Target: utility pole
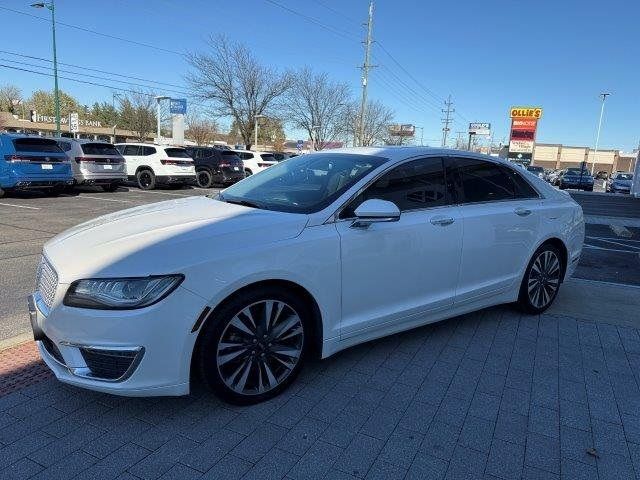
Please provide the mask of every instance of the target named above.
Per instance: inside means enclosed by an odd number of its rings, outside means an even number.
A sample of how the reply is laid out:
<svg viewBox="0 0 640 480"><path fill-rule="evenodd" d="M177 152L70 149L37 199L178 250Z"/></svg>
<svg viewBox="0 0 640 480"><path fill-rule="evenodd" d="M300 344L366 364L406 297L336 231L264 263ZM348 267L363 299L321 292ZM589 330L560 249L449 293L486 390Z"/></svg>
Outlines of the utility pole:
<svg viewBox="0 0 640 480"><path fill-rule="evenodd" d="M600 94L602 102L598 126L596 139L594 152L592 165L591 169L591 173L593 176L596 162L596 156L598 151L599 141L604 110L605 102L607 97L611 94L604 92Z"/></svg>
<svg viewBox="0 0 640 480"><path fill-rule="evenodd" d="M453 104L451 100L451 95L449 95L447 101L444 101L446 108L441 111L447 115L442 120L444 127L443 126L442 148L446 147L448 133L450 130L449 126L452 121L451 116L455 111L452 107Z"/></svg>
<svg viewBox="0 0 640 480"><path fill-rule="evenodd" d="M367 34L365 42L365 51L364 62L361 68L362 70L362 94L360 111L359 116L359 139L358 143L361 147L364 142L365 119L367 98L368 75L369 71L372 66L370 63L370 54L372 41L373 13L373 0L371 0L369 4L367 27Z"/></svg>

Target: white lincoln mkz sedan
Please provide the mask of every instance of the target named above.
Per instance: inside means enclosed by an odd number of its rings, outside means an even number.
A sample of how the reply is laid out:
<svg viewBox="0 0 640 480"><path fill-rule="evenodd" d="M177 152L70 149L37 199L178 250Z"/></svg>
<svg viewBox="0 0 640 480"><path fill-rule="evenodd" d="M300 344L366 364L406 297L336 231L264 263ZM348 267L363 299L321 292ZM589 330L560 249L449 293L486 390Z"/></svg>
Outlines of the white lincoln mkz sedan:
<svg viewBox="0 0 640 480"><path fill-rule="evenodd" d="M584 236L583 210L565 193L558 191L539 178L500 159L465 152L412 147L383 147L334 150L295 157L247 178L214 197L192 197L147 205L104 216L62 233L46 244L37 277L37 290L29 300L32 327L42 356L59 380L90 389L122 395L180 395L189 393L191 373L197 371L217 394L233 403L254 403L274 396L291 383L310 354L324 358L355 344L497 304L515 302L528 313L541 313L553 302L564 279L571 275L578 263Z"/></svg>

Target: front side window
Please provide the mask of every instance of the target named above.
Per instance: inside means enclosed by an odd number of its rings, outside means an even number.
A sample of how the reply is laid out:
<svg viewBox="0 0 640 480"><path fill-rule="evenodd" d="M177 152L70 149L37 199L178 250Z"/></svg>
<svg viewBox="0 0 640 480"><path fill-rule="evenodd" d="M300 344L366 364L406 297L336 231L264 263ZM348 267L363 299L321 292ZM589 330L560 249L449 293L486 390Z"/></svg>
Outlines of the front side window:
<svg viewBox="0 0 640 480"><path fill-rule="evenodd" d="M355 216L355 210L363 201L371 199L379 199L393 202L402 212L446 205L445 181L442 158L425 158L408 162L399 166L384 174L353 200L345 210L341 213L340 218L351 218Z"/></svg>
<svg viewBox="0 0 640 480"><path fill-rule="evenodd" d="M341 196L346 191L372 171L386 162L386 158L365 155L329 153L321 153L301 156L286 162L281 162L226 189L216 199L223 201L276 211L307 214L319 211L327 207Z"/></svg>
<svg viewBox="0 0 640 480"><path fill-rule="evenodd" d="M486 202L512 199L516 198L516 189L513 181L506 172L506 168L502 168L497 164L478 159L466 158L455 158L453 171L458 185L458 203L471 203Z"/></svg>

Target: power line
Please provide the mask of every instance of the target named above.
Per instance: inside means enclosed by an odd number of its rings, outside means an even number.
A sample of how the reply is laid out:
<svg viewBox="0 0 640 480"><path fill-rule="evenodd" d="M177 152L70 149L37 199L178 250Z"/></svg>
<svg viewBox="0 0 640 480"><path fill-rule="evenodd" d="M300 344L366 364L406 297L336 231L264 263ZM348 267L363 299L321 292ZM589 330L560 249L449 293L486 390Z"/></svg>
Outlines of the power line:
<svg viewBox="0 0 640 480"><path fill-rule="evenodd" d="M124 80L110 79L105 79L96 75L87 74L73 71L69 70L59 69L60 72L76 75L80 75L84 77L108 80L114 82L123 83L127 85L136 86L149 89L149 88L153 88L148 85L145 85ZM49 68L48 66L35 64L27 62L23 62L4 58L0 58L0 61L8 62L20 65L32 67L37 68ZM173 90L168 89L160 87L152 87L156 90L167 92L176 93L182 95L189 95L184 92Z"/></svg>
<svg viewBox="0 0 640 480"><path fill-rule="evenodd" d="M84 66L67 63L58 61L58 64L66 66L95 72L119 77L126 78L162 85L179 88L184 88L184 85L179 85L170 83L147 79L139 77L121 74ZM49 63L53 63L52 60L40 57L13 52L4 50L0 50L0 53L7 54L19 57L42 61Z"/></svg>
<svg viewBox="0 0 640 480"><path fill-rule="evenodd" d="M139 91L118 87L113 86L100 83L87 81L68 77L60 76L58 77L62 79L79 83L102 87L114 90L122 91L135 94L140 94L152 97L156 96L155 95ZM42 72L9 65L4 64L0 64L0 67L9 69L31 73L44 76L52 77L53 74Z"/></svg>
<svg viewBox="0 0 640 480"><path fill-rule="evenodd" d="M357 25L361 25L359 24L361 23L351 17L348 16L342 12L334 8L319 0L314 0L317 4L332 12L341 17Z"/></svg>
<svg viewBox="0 0 640 480"><path fill-rule="evenodd" d="M108 38L130 43L147 48L148 48L185 57L185 53L160 47L137 41L104 33L64 22L56 21L56 25L59 25ZM36 15L2 6L0 6L0 9L21 15L33 18L46 22L50 22L50 20Z"/></svg>

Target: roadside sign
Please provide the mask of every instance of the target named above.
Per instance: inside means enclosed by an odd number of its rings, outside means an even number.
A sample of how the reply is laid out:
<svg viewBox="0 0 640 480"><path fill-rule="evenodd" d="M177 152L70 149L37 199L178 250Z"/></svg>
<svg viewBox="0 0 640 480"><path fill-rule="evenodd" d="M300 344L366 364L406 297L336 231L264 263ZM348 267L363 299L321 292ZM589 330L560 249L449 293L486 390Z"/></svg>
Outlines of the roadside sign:
<svg viewBox="0 0 640 480"><path fill-rule="evenodd" d="M468 134L473 135L490 136L491 132L491 123L482 123L474 122L469 124Z"/></svg>
<svg viewBox="0 0 640 480"><path fill-rule="evenodd" d="M515 106L510 108L510 118L522 118L541 119L543 110L541 107L521 106Z"/></svg>
<svg viewBox="0 0 640 480"><path fill-rule="evenodd" d="M412 124L391 124L388 128L389 133L391 136L412 137L415 135L415 126Z"/></svg>
<svg viewBox="0 0 640 480"><path fill-rule="evenodd" d="M185 99L177 99L171 98L170 101L170 113L173 114L186 114L187 108L187 100Z"/></svg>
<svg viewBox="0 0 640 480"><path fill-rule="evenodd" d="M302 150L304 143L304 141L302 140L297 140L296 147L299 152Z"/></svg>
<svg viewBox="0 0 640 480"><path fill-rule="evenodd" d="M69 131L72 133L78 133L79 131L79 117L78 113L70 113L69 116Z"/></svg>

